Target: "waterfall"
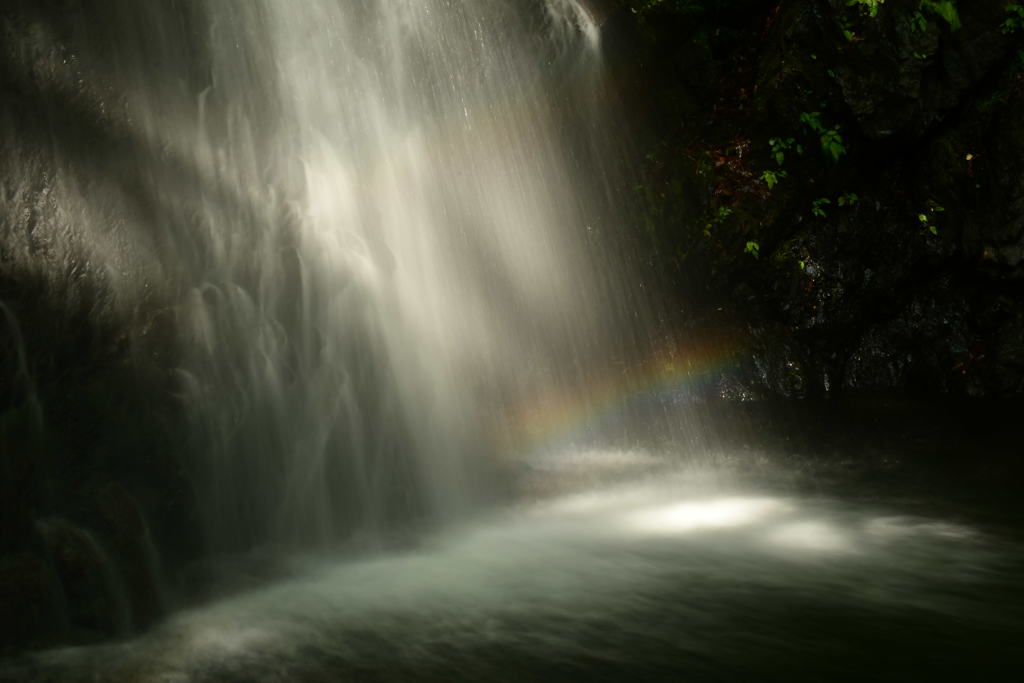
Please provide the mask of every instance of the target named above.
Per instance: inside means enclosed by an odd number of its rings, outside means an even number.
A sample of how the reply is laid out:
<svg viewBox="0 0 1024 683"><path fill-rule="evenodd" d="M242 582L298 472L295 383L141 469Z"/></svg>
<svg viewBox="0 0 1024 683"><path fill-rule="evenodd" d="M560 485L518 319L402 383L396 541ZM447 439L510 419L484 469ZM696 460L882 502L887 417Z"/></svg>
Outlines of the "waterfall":
<svg viewBox="0 0 1024 683"><path fill-rule="evenodd" d="M527 398L581 379L594 359L608 356L625 303L609 296L624 274L601 255L616 218L601 151L610 136L602 101L600 29L579 0L264 0L149 3L121 0L94 7L75 6L65 24L32 21L8 43L5 60L18 78L42 85L47 122L7 121L6 144L21 165L15 189L46 204L37 222L5 235L10 260L51 280L53 292L89 286L103 294L90 310L114 320L132 320L142 309L170 311L179 349L177 393L188 414L187 458L213 548L236 549L263 542L321 544L356 534L372 535L399 519L456 517L477 503L475 476L496 454L508 411Z"/></svg>

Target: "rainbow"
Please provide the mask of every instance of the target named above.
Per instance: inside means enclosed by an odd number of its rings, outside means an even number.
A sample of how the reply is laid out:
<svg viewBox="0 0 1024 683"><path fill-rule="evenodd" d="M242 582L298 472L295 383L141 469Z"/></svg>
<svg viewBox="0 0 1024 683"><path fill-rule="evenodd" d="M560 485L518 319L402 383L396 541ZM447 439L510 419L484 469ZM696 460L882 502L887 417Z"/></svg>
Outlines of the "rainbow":
<svg viewBox="0 0 1024 683"><path fill-rule="evenodd" d="M529 404L508 411L505 415L505 426L498 440L503 451L513 453L529 453L570 444L601 428L606 428L622 421L626 416L652 406L659 407L690 402L717 388L715 380L724 371L735 366L742 350L741 346L724 337L699 342L673 343L655 351L639 362L628 366L622 365L610 368L586 381L582 387L564 388L548 392Z"/></svg>

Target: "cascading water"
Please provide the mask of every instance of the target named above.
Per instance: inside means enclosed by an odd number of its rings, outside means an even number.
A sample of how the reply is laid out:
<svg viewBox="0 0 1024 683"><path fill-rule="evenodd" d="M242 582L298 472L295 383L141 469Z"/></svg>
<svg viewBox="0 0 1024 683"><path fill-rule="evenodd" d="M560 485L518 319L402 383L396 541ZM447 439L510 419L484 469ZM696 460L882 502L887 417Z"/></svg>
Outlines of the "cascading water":
<svg viewBox="0 0 1024 683"><path fill-rule="evenodd" d="M895 476L895 488L878 482L906 453L863 453L859 423L852 453L814 459L799 439L760 449L739 429L729 450L695 452L687 418L673 411L671 424L652 425L728 354L713 348L692 358L652 332L656 308L632 275L615 204L628 158L603 89L600 29L584 0L108 0L104 2L24 0L0 11L0 94L12 96L0 110L0 267L0 370L13 379L0 398L0 451L0 608L25 608L0 623L60 631L42 645L120 635L153 622L164 603L147 515L164 540L187 534L191 500L177 507L179 459L186 458L212 555L268 544L320 549L340 539L375 538L394 524L480 515L417 535L417 542L349 555L257 554L260 572L284 556L290 575L256 587L224 557L231 595L170 617L131 641L0 659L1 681L681 680L901 680L991 679L1016 660L1024 611L1019 585L1024 546L984 514L949 513L953 499ZM478 509L489 472L513 472L520 505ZM140 442L91 434L129 420L102 420L108 407L130 417L154 413ZM67 471L50 493L25 490L50 453ZM625 418L624 438L577 439L606 415ZM183 453L162 454L153 434L171 434ZM134 400L153 403L149 412L123 408ZM83 396L100 404L91 412L73 404ZM531 452L519 462L499 462L515 450Z"/></svg>
<svg viewBox="0 0 1024 683"><path fill-rule="evenodd" d="M185 258L197 268L181 320L194 341L186 364L204 469L205 494L218 537L328 540L353 529L371 530L410 507L449 516L468 503L467 459L477 457L486 407L506 388L553 381L556 364L594 345L606 325L580 245L590 199L571 165L563 128L573 98L550 72L552 62L575 66L596 58L595 29L585 11L572 0L557 0L527 8L503 2L414 1L399 2L209 5L211 84L199 94L189 136L172 140L213 188L199 187L199 252Z"/></svg>
<svg viewBox="0 0 1024 683"><path fill-rule="evenodd" d="M54 92L56 117L84 115L112 145L57 144L44 183L58 215L47 229L53 260L86 264L107 316L130 319L143 303L172 309L181 347L179 390L189 415L188 456L213 548L236 549L263 542L316 544L386 526L394 517L451 516L473 504L470 476L500 430L508 403L578 379L609 349L622 302L622 258L603 262L596 234L614 223L608 171L601 168L597 141L608 133L602 122L599 35L594 19L577 0L504 1L401 0L211 2L107 3L99 22L71 22L70 37L40 21L12 41L8 60ZM25 245L22 262L56 280L61 275Z"/></svg>

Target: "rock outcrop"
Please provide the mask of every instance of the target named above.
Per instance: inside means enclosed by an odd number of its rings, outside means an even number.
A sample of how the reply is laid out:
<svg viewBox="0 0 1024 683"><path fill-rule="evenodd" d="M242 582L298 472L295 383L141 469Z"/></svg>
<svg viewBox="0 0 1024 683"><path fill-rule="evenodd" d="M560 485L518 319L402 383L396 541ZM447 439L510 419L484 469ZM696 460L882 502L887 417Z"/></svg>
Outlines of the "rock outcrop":
<svg viewBox="0 0 1024 683"><path fill-rule="evenodd" d="M618 71L631 92L649 94L639 133L646 138L646 176L638 201L641 238L682 306L685 327L725 326L746 343L732 377L748 385L748 395L803 397L874 390L995 397L1024 392L1024 279L1024 35L1010 2L855 2L816 0L777 3L752 1L668 3L615 16L623 41L647 47L639 59L618 49Z"/></svg>

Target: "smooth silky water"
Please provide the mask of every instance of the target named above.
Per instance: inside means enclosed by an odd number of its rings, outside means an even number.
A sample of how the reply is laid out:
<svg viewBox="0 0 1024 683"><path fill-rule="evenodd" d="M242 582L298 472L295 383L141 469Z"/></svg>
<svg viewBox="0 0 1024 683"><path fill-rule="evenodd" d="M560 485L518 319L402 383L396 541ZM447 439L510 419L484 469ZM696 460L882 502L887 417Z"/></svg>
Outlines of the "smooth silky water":
<svg viewBox="0 0 1024 683"><path fill-rule="evenodd" d="M85 263L78 276L106 293L102 314L129 326L143 311L170 310L181 350L176 391L187 410L188 461L211 557L268 548L284 568L277 579L253 586L240 570L228 595L176 614L141 636L121 643L27 655L0 665L0 680L84 681L592 680L927 680L1005 670L1020 634L1020 547L1015 540L925 499L909 507L863 491L854 499L829 486L812 494L785 465L749 469L764 454L719 452L699 420L680 410L721 354L688 354L686 340L666 339L621 235L616 193L628 173L628 141L603 71L599 4L568 0L275 0L144 3L125 0L73 17L63 34L41 20L7 46L4 58L53 95L44 103L52 120L94 123L97 142L21 140L26 192L43 192L54 212L33 228L47 246L12 241L8 249L57 292L69 291L66 263Z"/></svg>

